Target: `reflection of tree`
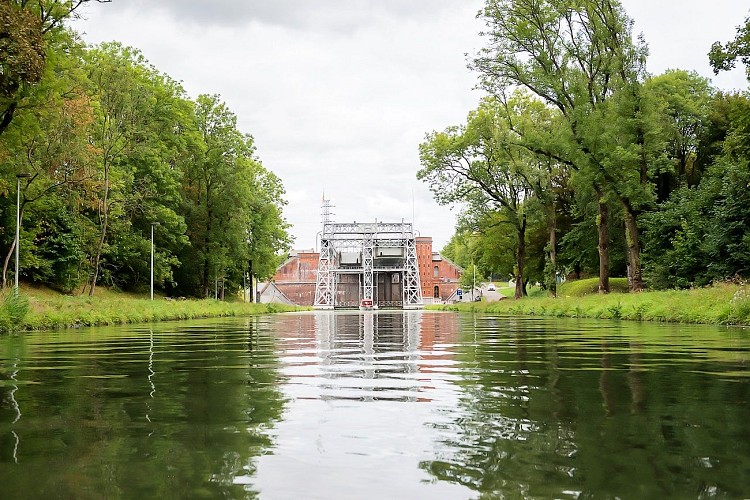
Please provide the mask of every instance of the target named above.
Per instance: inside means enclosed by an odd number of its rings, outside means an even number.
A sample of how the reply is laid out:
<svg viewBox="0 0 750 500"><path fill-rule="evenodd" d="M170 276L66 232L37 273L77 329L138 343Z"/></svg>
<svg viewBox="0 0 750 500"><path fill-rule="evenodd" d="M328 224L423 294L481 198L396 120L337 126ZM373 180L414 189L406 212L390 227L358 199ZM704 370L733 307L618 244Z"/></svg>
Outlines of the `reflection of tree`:
<svg viewBox="0 0 750 500"><path fill-rule="evenodd" d="M472 347L476 350L461 358L472 365L471 371L461 383L464 395L461 400L457 419L440 433L447 437L441 446L450 452L442 452L440 458L421 464L423 468L439 479L459 483L477 491L492 495L500 492L511 497L540 496L553 496L553 490L547 489L549 478L566 478L572 471L567 459L576 452L572 436L574 430L563 422L551 422L540 419L541 415L564 420L568 411L558 392L565 381L553 363L540 372L537 368L546 356L557 359L556 345L539 345L529 341L526 332L519 331L506 339L509 349L499 349L496 344L485 344L481 340ZM495 326L489 318L485 324L477 324L479 339L483 337L483 328ZM547 398L538 397L543 392Z"/></svg>
<svg viewBox="0 0 750 500"><path fill-rule="evenodd" d="M167 324L154 331L152 346L148 330L134 334L120 329L113 334L105 329L41 349L46 355L31 357L20 374L35 382L16 393L25 415L16 425L22 444L18 459L22 474L7 468L7 414L0 408L0 444L3 448L0 465L4 494L12 497L135 498L244 497L254 494L250 484L257 457L273 446L268 430L280 417L284 402L277 388L277 361L273 338L257 326L258 318L228 321L218 326L203 323L170 331Z"/></svg>
<svg viewBox="0 0 750 500"><path fill-rule="evenodd" d="M433 425L439 436L435 459L419 464L435 478L467 486L485 497L633 497L642 498L714 496L741 497L750 491L750 432L746 423L750 408L750 384L730 382L706 373L735 368L730 364L714 364L714 354L701 351L697 359L663 338L665 331L649 339L647 325L636 325L600 332L580 330L565 331L557 320L516 320L476 317L463 321L463 341L459 358L464 368L459 383L463 395L451 421ZM744 344L746 361L750 345Z"/></svg>

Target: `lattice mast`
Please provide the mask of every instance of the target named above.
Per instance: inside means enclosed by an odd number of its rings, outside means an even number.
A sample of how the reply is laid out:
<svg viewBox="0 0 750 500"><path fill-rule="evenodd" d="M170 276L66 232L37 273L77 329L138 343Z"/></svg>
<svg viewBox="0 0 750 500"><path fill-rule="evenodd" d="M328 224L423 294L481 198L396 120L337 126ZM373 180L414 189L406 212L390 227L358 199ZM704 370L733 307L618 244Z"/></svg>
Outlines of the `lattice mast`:
<svg viewBox="0 0 750 500"><path fill-rule="evenodd" d="M421 284L416 247L416 241L413 226L410 224L404 228L409 232L404 235L405 245L405 265L403 295L403 309L417 309L423 307L423 299L421 289Z"/></svg>
<svg viewBox="0 0 750 500"><path fill-rule="evenodd" d="M377 225L362 225L363 229L362 257L363 273L363 284L361 301L369 301L370 306L375 303L374 296L375 298L374 267L375 243L375 231L377 231Z"/></svg>
<svg viewBox="0 0 750 500"><path fill-rule="evenodd" d="M335 277L334 268L336 267L335 256L335 251L332 240L333 234L331 218L333 205L323 195L322 206L322 215L323 231L321 235L321 244L316 282L316 287L315 298L313 306L317 309L333 309L335 306Z"/></svg>

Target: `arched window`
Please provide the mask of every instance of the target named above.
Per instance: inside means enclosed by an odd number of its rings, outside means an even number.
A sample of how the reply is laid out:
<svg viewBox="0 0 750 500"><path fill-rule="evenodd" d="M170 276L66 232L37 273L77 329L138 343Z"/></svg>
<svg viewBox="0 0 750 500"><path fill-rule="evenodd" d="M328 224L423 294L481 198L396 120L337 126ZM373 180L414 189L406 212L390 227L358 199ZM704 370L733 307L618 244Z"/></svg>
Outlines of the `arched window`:
<svg viewBox="0 0 750 500"><path fill-rule="evenodd" d="M434 292L433 297L436 298L440 298L440 295L439 286L435 285L437 286L434 286Z"/></svg>
<svg viewBox="0 0 750 500"><path fill-rule="evenodd" d="M439 277L439 269L437 265L433 267L433 277Z"/></svg>

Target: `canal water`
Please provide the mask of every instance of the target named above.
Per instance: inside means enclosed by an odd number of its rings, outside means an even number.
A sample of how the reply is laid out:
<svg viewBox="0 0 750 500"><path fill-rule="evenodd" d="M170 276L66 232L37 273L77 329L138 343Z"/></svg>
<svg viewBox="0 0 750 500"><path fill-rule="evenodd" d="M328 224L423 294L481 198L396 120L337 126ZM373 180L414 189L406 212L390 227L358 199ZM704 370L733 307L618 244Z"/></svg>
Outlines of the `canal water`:
<svg viewBox="0 0 750 500"><path fill-rule="evenodd" d="M247 318L26 334L0 337L0 497L5 498L261 498L265 499L404 498L750 498L750 331L696 326L466 315L418 312L306 313Z"/></svg>

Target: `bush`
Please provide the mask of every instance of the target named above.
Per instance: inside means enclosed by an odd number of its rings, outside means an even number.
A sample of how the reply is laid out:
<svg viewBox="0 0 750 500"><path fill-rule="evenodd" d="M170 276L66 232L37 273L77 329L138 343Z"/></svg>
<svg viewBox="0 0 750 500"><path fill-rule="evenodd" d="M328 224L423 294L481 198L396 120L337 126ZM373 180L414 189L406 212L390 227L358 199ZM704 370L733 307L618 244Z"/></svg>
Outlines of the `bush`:
<svg viewBox="0 0 750 500"><path fill-rule="evenodd" d="M29 309L29 302L27 298L22 296L15 290L6 295L0 308L0 332L12 332L17 330L22 326Z"/></svg>
<svg viewBox="0 0 750 500"><path fill-rule="evenodd" d="M598 278L585 279L570 281L558 285L558 295L563 296L581 296L598 293ZM610 278L610 293L627 293L629 289L627 278Z"/></svg>

